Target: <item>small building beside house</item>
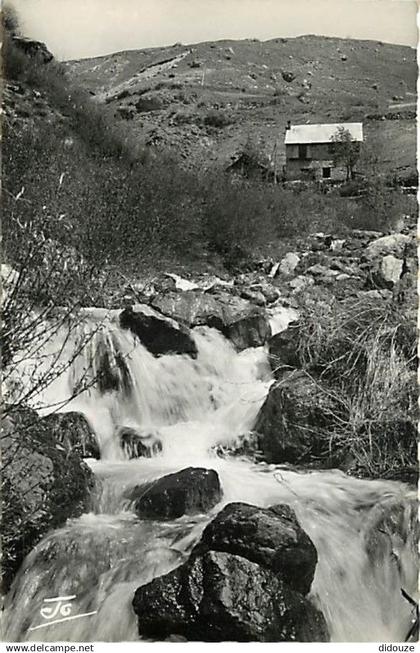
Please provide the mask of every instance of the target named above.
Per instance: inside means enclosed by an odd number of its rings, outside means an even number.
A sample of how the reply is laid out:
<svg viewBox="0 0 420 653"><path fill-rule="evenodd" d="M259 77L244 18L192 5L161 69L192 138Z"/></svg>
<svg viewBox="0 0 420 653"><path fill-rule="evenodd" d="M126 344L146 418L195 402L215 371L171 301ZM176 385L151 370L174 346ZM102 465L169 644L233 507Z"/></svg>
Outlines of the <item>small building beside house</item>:
<svg viewBox="0 0 420 653"><path fill-rule="evenodd" d="M228 164L224 166L225 171L232 175L233 177L255 181L269 181L279 183L282 179L281 171L276 173L270 161L265 158L254 153L253 155L245 151L240 151L232 155Z"/></svg>
<svg viewBox="0 0 420 653"><path fill-rule="evenodd" d="M348 169L344 163L334 164L333 150L334 146L333 140L342 128L350 134L352 143L356 144L356 153L363 141L363 123L352 123L348 122L340 123L293 125L289 122L286 129L285 138L286 162L284 170L286 180L297 180L320 181L324 180L345 181L348 177Z"/></svg>

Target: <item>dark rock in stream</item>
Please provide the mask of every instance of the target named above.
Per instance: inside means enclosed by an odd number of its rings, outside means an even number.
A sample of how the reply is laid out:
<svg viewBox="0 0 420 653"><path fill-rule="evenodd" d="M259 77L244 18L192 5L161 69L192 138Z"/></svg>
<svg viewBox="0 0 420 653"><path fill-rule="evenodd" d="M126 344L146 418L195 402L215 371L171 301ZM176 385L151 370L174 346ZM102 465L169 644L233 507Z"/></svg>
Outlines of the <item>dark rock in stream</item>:
<svg viewBox="0 0 420 653"><path fill-rule="evenodd" d="M122 449L129 459L141 457L151 458L152 457L159 454L162 450L162 443L157 434L152 432L139 432L133 428L129 427L121 427L118 431L118 436Z"/></svg>
<svg viewBox="0 0 420 653"><path fill-rule="evenodd" d="M61 444L56 438L56 424L53 419L40 418L34 410L19 408L4 417L2 424L2 574L3 591L7 591L14 576L24 558L29 552L49 530L63 525L68 518L79 516L90 509L90 497L95 485L93 474L76 449L69 450L66 445L66 437Z"/></svg>
<svg viewBox="0 0 420 653"><path fill-rule="evenodd" d="M134 305L123 310L120 316L120 327L131 330L139 338L141 342L152 354L156 356L168 354L183 354L196 357L197 353L197 347L188 329L184 326L180 325L173 320L161 315L154 310L147 306L139 305Z"/></svg>
<svg viewBox="0 0 420 653"><path fill-rule="evenodd" d="M180 636L190 641L309 641L329 641L328 630L322 613L296 589L297 579L306 576L301 585L306 594L317 558L312 543L300 528L290 508L281 506L266 510L244 504L229 504L206 529L201 540L192 553L189 560L175 570L137 589L132 604L138 617L139 633L142 637L160 640L165 637ZM297 562L300 558L303 564L303 576L299 574ZM302 555L306 546L308 555ZM235 554L234 550L241 551L241 555ZM297 559L292 561L295 550Z"/></svg>
<svg viewBox="0 0 420 653"><path fill-rule="evenodd" d="M170 292L159 295L153 299L152 306L163 314L171 317L190 327L204 325L217 329L222 332L225 337L232 341L236 348L240 350L263 345L271 335L271 330L267 314L264 308L257 306L249 301L228 293L218 291L216 295L199 291L184 291L182 292Z"/></svg>
<svg viewBox="0 0 420 653"><path fill-rule="evenodd" d="M131 495L132 500L137 495L134 508L137 515L143 519L158 519L169 520L176 519L184 515L190 515L208 512L222 499L222 492L218 475L214 470L189 467L178 472L164 476L149 484L137 487Z"/></svg>
<svg viewBox="0 0 420 653"><path fill-rule="evenodd" d="M232 503L227 505L205 529L199 546L215 551L227 552L244 557L280 575L293 589L305 595L309 592L315 571L317 556L316 550L310 539L300 526L292 509L287 504L265 509L244 503Z"/></svg>
<svg viewBox="0 0 420 653"><path fill-rule="evenodd" d="M287 328L271 337L268 343L270 365L275 377L279 378L285 370L292 368L299 368L300 364L298 348L299 344L299 337L301 328L299 322L296 320L288 324Z"/></svg>
<svg viewBox="0 0 420 653"><path fill-rule="evenodd" d="M308 462L319 455L326 464L329 456L329 435L339 423L335 415L343 417L343 406L335 403L332 397L320 387L318 383L302 371L287 372L282 379L271 387L268 395L258 414L254 430L258 438L258 447L262 452L266 461L275 463L286 462L297 464Z"/></svg>

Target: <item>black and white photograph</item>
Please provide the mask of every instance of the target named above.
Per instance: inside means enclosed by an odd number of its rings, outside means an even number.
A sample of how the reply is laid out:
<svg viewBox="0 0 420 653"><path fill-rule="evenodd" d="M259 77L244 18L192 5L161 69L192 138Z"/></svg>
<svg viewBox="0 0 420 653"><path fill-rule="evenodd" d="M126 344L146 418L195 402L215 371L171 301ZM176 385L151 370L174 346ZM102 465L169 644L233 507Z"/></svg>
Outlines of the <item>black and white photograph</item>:
<svg viewBox="0 0 420 653"><path fill-rule="evenodd" d="M2 0L2 29L1 408L1 640L5 651L97 651L108 642L124 645L222 643L375 643L377 651L414 650L419 637L419 583L417 285L417 8L417 0ZM47 648L47 643L76 643L76 647Z"/></svg>

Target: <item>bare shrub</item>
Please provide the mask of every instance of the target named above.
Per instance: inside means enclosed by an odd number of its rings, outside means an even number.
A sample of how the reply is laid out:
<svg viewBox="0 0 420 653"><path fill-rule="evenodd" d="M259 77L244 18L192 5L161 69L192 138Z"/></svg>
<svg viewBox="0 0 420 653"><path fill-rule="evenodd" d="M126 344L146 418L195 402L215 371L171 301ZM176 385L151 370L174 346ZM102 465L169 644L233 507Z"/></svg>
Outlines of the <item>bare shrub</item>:
<svg viewBox="0 0 420 653"><path fill-rule="evenodd" d="M344 303L336 301L303 308L298 349L302 367L314 378L323 392L335 398L341 409L334 417L334 430L327 434L328 447L340 458L351 460L351 472L367 476L380 477L397 475L416 468L417 442L416 325L408 319L404 311L392 301L347 299Z"/></svg>
<svg viewBox="0 0 420 653"><path fill-rule="evenodd" d="M227 112L214 109L208 111L203 120L204 124L211 127L219 128L223 128L233 123L233 117L229 114Z"/></svg>

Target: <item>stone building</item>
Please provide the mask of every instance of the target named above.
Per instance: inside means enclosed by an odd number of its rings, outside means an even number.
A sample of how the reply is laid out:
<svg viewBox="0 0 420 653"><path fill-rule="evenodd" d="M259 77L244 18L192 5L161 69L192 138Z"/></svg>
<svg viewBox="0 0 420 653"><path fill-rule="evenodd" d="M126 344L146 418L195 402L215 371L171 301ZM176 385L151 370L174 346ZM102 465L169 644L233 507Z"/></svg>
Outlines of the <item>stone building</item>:
<svg viewBox="0 0 420 653"><path fill-rule="evenodd" d="M348 171L344 162L335 165L333 152L334 144L333 139L337 137L340 128L350 134L351 142L355 144L356 154L363 140L363 123L352 123L348 122L342 123L293 125L289 122L286 129L285 138L286 161L284 171L286 180L298 180L319 181L323 180L344 181L348 178Z"/></svg>

